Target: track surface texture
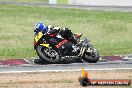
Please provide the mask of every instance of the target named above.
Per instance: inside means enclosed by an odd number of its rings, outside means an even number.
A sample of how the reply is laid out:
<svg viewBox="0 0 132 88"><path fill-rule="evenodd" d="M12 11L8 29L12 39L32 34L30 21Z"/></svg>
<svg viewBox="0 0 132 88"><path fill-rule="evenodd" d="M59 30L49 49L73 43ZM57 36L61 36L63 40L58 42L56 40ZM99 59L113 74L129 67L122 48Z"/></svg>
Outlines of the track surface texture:
<svg viewBox="0 0 132 88"><path fill-rule="evenodd" d="M132 62L130 54L129 56L106 56L102 57L100 61L96 63L87 63L85 62L81 63L77 62L79 63L63 64L44 64L42 65L36 64L31 61L34 61L30 59L26 59L10 60L1 60L0 63L1 64L0 67L0 73L14 73L31 72L57 72L62 71L60 72L71 71L80 71L83 66L86 70L108 70L125 69L132 70Z"/></svg>

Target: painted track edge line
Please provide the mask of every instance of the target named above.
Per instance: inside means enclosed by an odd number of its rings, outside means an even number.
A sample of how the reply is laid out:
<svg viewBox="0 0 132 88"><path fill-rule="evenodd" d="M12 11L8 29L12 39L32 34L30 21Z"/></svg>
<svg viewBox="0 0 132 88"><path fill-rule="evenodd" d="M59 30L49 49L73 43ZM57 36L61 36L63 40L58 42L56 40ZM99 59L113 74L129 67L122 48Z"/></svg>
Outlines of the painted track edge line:
<svg viewBox="0 0 132 88"><path fill-rule="evenodd" d="M34 73L47 72L72 72L81 71L81 69L76 69L72 70L42 70L28 71L6 71L0 72L0 74L5 73ZM120 70L132 70L132 68L111 68L107 69L86 69L84 70L95 71L107 71Z"/></svg>

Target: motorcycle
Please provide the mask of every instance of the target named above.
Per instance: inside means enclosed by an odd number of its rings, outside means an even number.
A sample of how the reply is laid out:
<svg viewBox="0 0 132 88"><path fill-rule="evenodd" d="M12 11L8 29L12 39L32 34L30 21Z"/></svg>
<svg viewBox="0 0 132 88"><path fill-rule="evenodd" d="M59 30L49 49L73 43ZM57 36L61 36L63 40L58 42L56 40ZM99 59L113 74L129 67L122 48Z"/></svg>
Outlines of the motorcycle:
<svg viewBox="0 0 132 88"><path fill-rule="evenodd" d="M62 37L62 36L57 33L49 34L44 34L41 32L40 32L35 36L34 41L34 49L36 50L37 54L38 55L40 59L39 58L36 62L36 64L38 60L47 63L57 64L58 63L70 63L71 59L71 58L75 60L75 59L77 60L81 60L91 63L96 63L99 59L99 52L92 46L87 38L85 38L82 42L80 39L82 35L82 33L78 34L80 33L73 34L74 37L77 42L76 46L72 41L71 41Z"/></svg>

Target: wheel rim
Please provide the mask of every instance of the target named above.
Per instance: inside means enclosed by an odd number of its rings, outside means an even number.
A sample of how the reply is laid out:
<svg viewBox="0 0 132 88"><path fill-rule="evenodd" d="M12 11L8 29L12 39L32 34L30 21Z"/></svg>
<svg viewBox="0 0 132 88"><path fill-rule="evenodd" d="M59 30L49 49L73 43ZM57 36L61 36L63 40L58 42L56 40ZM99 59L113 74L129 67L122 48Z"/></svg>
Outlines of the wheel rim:
<svg viewBox="0 0 132 88"><path fill-rule="evenodd" d="M56 51L51 48L46 48L42 47L41 50L42 53L49 59L53 61L59 60L59 55Z"/></svg>

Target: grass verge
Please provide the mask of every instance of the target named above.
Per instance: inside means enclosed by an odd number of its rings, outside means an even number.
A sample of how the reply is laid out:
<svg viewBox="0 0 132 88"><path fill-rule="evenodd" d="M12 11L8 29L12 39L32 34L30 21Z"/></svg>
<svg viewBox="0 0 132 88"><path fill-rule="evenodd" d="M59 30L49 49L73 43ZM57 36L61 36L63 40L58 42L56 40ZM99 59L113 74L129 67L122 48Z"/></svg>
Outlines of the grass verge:
<svg viewBox="0 0 132 88"><path fill-rule="evenodd" d="M44 2L48 3L50 1L48 0L0 0L0 1L5 2Z"/></svg>
<svg viewBox="0 0 132 88"><path fill-rule="evenodd" d="M80 32L84 33L82 37L86 37L90 39L92 44L98 49L101 55L125 54L127 54L132 53L132 13L130 12L120 12L100 11L85 10L69 9L65 9L41 7L26 6L6 5L0 5L0 58L28 58L37 56L33 48L33 38L34 36L33 32L33 28L35 23L40 21L45 23L46 25L51 24L55 26L66 27L70 28L73 32Z"/></svg>

